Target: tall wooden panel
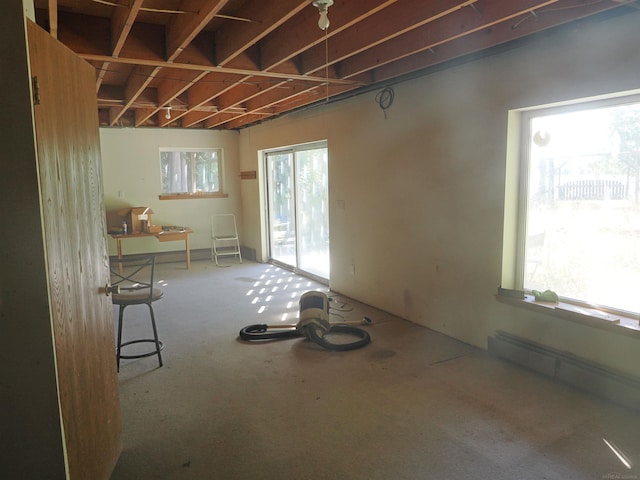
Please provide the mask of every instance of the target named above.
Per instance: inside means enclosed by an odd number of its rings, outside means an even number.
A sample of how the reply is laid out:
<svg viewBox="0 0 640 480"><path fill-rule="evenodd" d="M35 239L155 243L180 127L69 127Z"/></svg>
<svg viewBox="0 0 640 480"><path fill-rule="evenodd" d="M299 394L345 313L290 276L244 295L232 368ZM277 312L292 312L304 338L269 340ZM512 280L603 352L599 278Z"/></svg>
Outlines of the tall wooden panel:
<svg viewBox="0 0 640 480"><path fill-rule="evenodd" d="M25 32L25 27L21 1L3 2L0 18L0 122L0 142L2 149L0 156L0 268L0 478L45 479L65 479L64 449L61 431L46 272L46 260L42 232L40 203Z"/></svg>
<svg viewBox="0 0 640 480"><path fill-rule="evenodd" d="M107 479L116 463L120 450L120 416L117 377L114 355L114 339L111 301L100 290L108 281L108 259L101 173L101 165L94 69L30 21L28 27L31 74L35 79L37 101L34 109L40 190L49 286L49 297L53 327L59 400L68 464L68 474L71 479Z"/></svg>
<svg viewBox="0 0 640 480"><path fill-rule="evenodd" d="M108 263L95 90L95 71L33 23L25 22L22 1L12 0L4 4L0 21L0 75L0 167L0 227L0 478L108 480L121 450L118 391L111 300L100 291L108 281ZM37 77L39 102L31 95L31 77Z"/></svg>

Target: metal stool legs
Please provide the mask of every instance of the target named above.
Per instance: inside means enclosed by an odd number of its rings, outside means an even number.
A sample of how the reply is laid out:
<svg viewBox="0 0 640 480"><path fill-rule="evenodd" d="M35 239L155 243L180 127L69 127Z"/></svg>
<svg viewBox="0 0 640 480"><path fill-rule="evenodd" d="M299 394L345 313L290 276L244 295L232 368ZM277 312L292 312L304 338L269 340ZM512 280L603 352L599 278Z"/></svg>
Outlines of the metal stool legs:
<svg viewBox="0 0 640 480"><path fill-rule="evenodd" d="M157 330L154 312L153 308L151 304L146 304L149 308L153 332L153 339L140 339L132 340L122 343L123 318L124 310L129 305L120 305L118 322L117 345L117 370L119 371L121 358L128 359L142 358L154 355L158 356L159 367L163 366L161 351L164 347L163 343L159 340ZM155 350L140 354L123 355L121 352L123 347L138 343L153 343L155 346Z"/></svg>

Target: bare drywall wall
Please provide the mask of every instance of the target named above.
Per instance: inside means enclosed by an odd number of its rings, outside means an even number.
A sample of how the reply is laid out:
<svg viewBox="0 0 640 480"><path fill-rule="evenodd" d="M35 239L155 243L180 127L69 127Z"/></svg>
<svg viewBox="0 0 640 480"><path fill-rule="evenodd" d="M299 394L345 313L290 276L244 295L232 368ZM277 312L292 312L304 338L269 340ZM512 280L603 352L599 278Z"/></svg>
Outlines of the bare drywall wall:
<svg viewBox="0 0 640 480"><path fill-rule="evenodd" d="M331 255L331 288L337 291L469 343L485 348L487 337L499 328L636 375L640 373L640 350L635 339L525 311L496 302L495 295L501 276L508 115L510 110L639 88L640 54L637 41L638 13L623 17L587 22L546 33L511 49L393 86L396 96L385 117L372 92L340 102L303 111L240 131L240 169L260 171L260 150L327 138L329 150ZM258 182L242 185L244 219L245 243L259 251L258 258L264 257L264 220L260 210L263 193Z"/></svg>
<svg viewBox="0 0 640 480"><path fill-rule="evenodd" d="M192 249L210 249L210 216L217 213L234 213L241 220L242 216L239 186L238 133L229 131L150 129L101 128L100 132L103 163L105 206L110 227L119 227L114 222L117 217L114 213L124 208L141 206L150 207L154 212L152 220L154 224L188 226L194 230L190 240ZM223 188L229 197L180 200L158 200L161 192L160 152L161 147L192 148L223 148ZM184 250L182 242L158 242L154 237L123 241L124 254ZM109 254L117 254L116 241L109 237Z"/></svg>

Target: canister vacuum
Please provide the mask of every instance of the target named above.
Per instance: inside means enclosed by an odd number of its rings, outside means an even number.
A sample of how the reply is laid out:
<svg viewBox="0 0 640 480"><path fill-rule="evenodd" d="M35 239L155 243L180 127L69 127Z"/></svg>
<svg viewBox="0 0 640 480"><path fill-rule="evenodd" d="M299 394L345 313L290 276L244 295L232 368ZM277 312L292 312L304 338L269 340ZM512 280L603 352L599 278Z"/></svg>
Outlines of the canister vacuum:
<svg viewBox="0 0 640 480"><path fill-rule="evenodd" d="M278 325L257 324L248 326L241 329L239 335L242 340L251 341L303 337L329 350L338 351L352 350L363 347L370 343L371 339L368 332L353 325L369 325L373 322L366 316L361 322L346 322L330 323L330 299L325 293L318 291L309 291L302 295L299 302L299 320L297 324ZM335 333L357 337L354 341L344 343L331 341Z"/></svg>

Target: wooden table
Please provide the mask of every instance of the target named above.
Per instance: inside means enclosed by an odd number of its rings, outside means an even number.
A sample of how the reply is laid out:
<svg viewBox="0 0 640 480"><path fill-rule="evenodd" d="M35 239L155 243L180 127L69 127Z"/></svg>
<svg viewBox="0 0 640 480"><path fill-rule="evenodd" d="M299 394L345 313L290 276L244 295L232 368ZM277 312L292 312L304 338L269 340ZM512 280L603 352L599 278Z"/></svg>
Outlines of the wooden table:
<svg viewBox="0 0 640 480"><path fill-rule="evenodd" d="M156 233L145 233L123 234L111 234L112 238L116 239L117 243L117 248L118 258L122 259L122 250L121 241L124 239L155 237L161 242L185 240L186 260L187 269L190 269L190 242L189 235L194 231L189 228L184 228L180 230L173 230L163 231Z"/></svg>

